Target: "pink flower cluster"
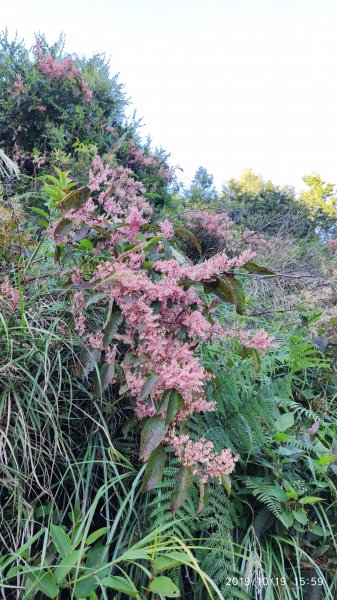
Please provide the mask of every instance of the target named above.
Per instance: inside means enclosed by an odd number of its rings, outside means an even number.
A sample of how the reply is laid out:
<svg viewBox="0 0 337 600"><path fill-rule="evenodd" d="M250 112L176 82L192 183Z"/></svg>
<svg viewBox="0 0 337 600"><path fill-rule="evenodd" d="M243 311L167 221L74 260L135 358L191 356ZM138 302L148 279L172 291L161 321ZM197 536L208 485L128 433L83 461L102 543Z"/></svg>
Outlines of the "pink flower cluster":
<svg viewBox="0 0 337 600"><path fill-rule="evenodd" d="M12 87L12 98L14 99L21 95L24 89L24 85L22 77L22 75L17 73L15 81Z"/></svg>
<svg viewBox="0 0 337 600"><path fill-rule="evenodd" d="M103 336L102 332L96 332L96 334L95 335L91 335L88 340L89 346L94 349L104 350L103 340Z"/></svg>
<svg viewBox="0 0 337 600"><path fill-rule="evenodd" d="M93 97L93 93L92 90L90 90L88 83L83 78L81 81L81 86L82 92L85 98L88 102L91 102Z"/></svg>
<svg viewBox="0 0 337 600"><path fill-rule="evenodd" d="M57 80L61 81L76 78L79 85L80 90L84 97L88 102L92 101L93 94L89 87L88 82L79 75L78 70L71 57L67 57L61 60L55 60L51 54L43 55L41 51L41 45L38 40L35 45L38 62L40 71L50 80Z"/></svg>
<svg viewBox="0 0 337 600"><path fill-rule="evenodd" d="M40 71L50 79L62 80L69 79L77 75L78 71L73 62L72 57L67 57L60 61L54 59L51 54L44 56L42 55L40 42L37 41L35 46L38 59Z"/></svg>
<svg viewBox="0 0 337 600"><path fill-rule="evenodd" d="M134 141L130 141L129 148L128 163L133 166L134 164L142 165L147 167L159 164L158 163L158 158L154 156L150 155L146 155L144 151L141 148L137 147Z"/></svg>
<svg viewBox="0 0 337 600"><path fill-rule="evenodd" d="M77 265L73 272L72 280L76 290L73 297L72 309L76 329L92 349L100 350L107 365L112 366L118 360L123 373L122 384L126 383L128 396L134 400L136 414L139 419L157 414L165 415L168 407L163 404L164 393L175 390L179 398L179 405L171 423L167 439L183 464L193 465L194 473L204 480L230 473L234 468L237 457L233 457L229 449L217 454L213 452L213 444L203 439L196 442L175 433L175 428L192 414L215 410L215 404L206 398L206 384L212 379L200 361L197 351L198 345L206 340L227 335L220 325L209 320L202 310L202 303L191 282L205 282L242 266L255 255L249 250L231 258L223 251L201 264L194 265L173 259L155 261L153 265L147 258L145 248L152 234L142 226L148 223L151 209L145 198L143 185L136 181L131 170L120 166L114 167L97 156L92 163L89 174L90 197L82 207L68 211L65 216L70 220L70 242L74 239L80 228L84 226L94 245L95 271L90 281L83 281L82 271ZM121 319L121 331L117 326L107 344L102 330L91 331L90 320L86 317L84 289L100 294L99 303ZM262 330L253 335L242 334L243 343L264 353L273 342ZM158 224L162 235L169 239L173 234L172 224L166 220ZM165 258L165 249L158 241L150 251ZM121 253L120 242L134 243L134 247ZM116 375L112 374L111 383L116 384Z"/></svg>
<svg viewBox="0 0 337 600"><path fill-rule="evenodd" d="M165 219L164 221L160 222L159 223L161 234L168 239L170 239L173 237L174 233L174 228L172 224L169 220Z"/></svg>
<svg viewBox="0 0 337 600"><path fill-rule="evenodd" d="M276 347L274 343L274 337L269 335L262 329L257 331L253 336L251 332L243 331L239 332L238 340L242 343L244 347L248 348L252 348L258 351L262 355L266 353L270 349Z"/></svg>
<svg viewBox="0 0 337 600"><path fill-rule="evenodd" d="M10 309L13 310L17 308L19 304L20 299L20 295L18 289L11 285L7 276L0 287L0 291L3 296L3 300L8 304Z"/></svg>
<svg viewBox="0 0 337 600"><path fill-rule="evenodd" d="M234 224L227 214L223 212L219 213L211 213L207 211L198 210L187 213L187 219L186 219L188 228L196 232L201 230L202 233L221 240L227 244L233 239L233 233L232 229Z"/></svg>
<svg viewBox="0 0 337 600"><path fill-rule="evenodd" d="M167 168L163 163L163 159L158 156L154 156L146 153L141 148L137 147L134 141L131 141L129 145L129 154L127 160L129 165L133 168L136 166L145 167L155 167L159 176L163 179L169 182L173 180L174 174L172 170Z"/></svg>
<svg viewBox="0 0 337 600"><path fill-rule="evenodd" d="M193 469L193 474L198 476L205 484L211 476L221 479L221 475L229 475L235 468L235 463L239 460L239 456L234 456L229 448L224 449L218 454L213 452L214 448L214 444L210 441L202 437L194 443L187 434L177 435L175 428L172 428L167 437L167 441L173 449L181 464L185 466L191 466Z"/></svg>
<svg viewBox="0 0 337 600"><path fill-rule="evenodd" d="M86 330L86 319L84 315L85 301L84 295L83 291L79 291L74 294L73 298L72 307L72 312L74 316L75 325L75 329L81 337L85 334ZM76 268L75 273L76 275L77 270Z"/></svg>

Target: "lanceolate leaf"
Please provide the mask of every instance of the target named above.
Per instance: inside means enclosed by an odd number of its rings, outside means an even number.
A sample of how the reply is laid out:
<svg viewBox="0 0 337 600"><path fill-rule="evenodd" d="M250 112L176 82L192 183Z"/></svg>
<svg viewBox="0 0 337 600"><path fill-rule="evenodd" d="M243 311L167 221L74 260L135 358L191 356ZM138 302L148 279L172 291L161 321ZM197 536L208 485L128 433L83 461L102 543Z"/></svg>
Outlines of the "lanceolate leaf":
<svg viewBox="0 0 337 600"><path fill-rule="evenodd" d="M186 498L188 490L192 484L193 480L193 476L192 467L182 466L179 471L176 480L176 487L171 497L170 507L172 512L175 513L180 507L183 503Z"/></svg>
<svg viewBox="0 0 337 600"><path fill-rule="evenodd" d="M154 573L157 574L160 572L171 569L175 566L190 563L191 559L188 555L182 552L176 551L172 551L172 552L158 556L154 562Z"/></svg>
<svg viewBox="0 0 337 600"><path fill-rule="evenodd" d="M206 293L213 293L225 302L230 303L235 305L238 314L243 314L245 303L245 296L243 287L240 281L231 275L226 275L221 279L216 277L214 282L207 282L204 286Z"/></svg>
<svg viewBox="0 0 337 600"><path fill-rule="evenodd" d="M48 598L53 599L57 597L59 593L59 589L54 580L49 573L43 571L38 574L27 574L27 578L32 582L33 586L39 590Z"/></svg>
<svg viewBox="0 0 337 600"><path fill-rule="evenodd" d="M71 232L73 228L73 224L72 220L67 218L62 218L59 222L54 231L54 238L56 243L63 242L67 234Z"/></svg>
<svg viewBox="0 0 337 600"><path fill-rule="evenodd" d="M119 326L121 325L123 321L123 317L120 312L116 312L112 313L108 322L104 330L104 333L103 342L105 346L109 346L112 340L113 336L117 331Z"/></svg>
<svg viewBox="0 0 337 600"><path fill-rule="evenodd" d="M149 588L152 593L161 595L168 598L175 598L180 597L180 591L171 579L165 576L158 576L153 579L150 584Z"/></svg>
<svg viewBox="0 0 337 600"><path fill-rule="evenodd" d="M163 440L166 434L167 428L165 421L165 418L159 415L155 415L147 420L144 426L141 434L140 453L140 458L144 461L148 460L153 450L157 448Z"/></svg>
<svg viewBox="0 0 337 600"><path fill-rule="evenodd" d="M160 377L154 374L148 378L143 387L141 391L140 398L140 399L144 399L148 396L150 395Z"/></svg>
<svg viewBox="0 0 337 600"><path fill-rule="evenodd" d="M71 541L68 535L62 527L52 524L50 526L50 534L53 542L57 551L63 559L73 548Z"/></svg>
<svg viewBox="0 0 337 600"><path fill-rule="evenodd" d="M172 422L176 415L180 407L179 396L176 390L172 390L169 397L167 406L166 419L166 424L168 425Z"/></svg>
<svg viewBox="0 0 337 600"><path fill-rule="evenodd" d="M245 294L243 286L240 280L230 275L226 275L223 281L227 283L226 284L231 286L234 292L234 301L236 308L237 314L243 314L245 307Z"/></svg>
<svg viewBox="0 0 337 600"><path fill-rule="evenodd" d="M78 189L73 190L60 202L58 204L58 208L63 211L67 211L73 209L77 209L84 205L86 201L87 201L89 197L91 192L88 186L84 186Z"/></svg>
<svg viewBox="0 0 337 600"><path fill-rule="evenodd" d="M261 274L262 275L274 275L274 272L267 268L267 267L259 265L253 262L248 262L241 267L251 273Z"/></svg>
<svg viewBox="0 0 337 600"><path fill-rule="evenodd" d="M175 229L175 235L186 237L191 240L194 245L200 253L202 252L202 248L199 242L193 233L189 231L179 227Z"/></svg>
<svg viewBox="0 0 337 600"><path fill-rule="evenodd" d="M80 562L81 554L84 553L80 550L74 550L64 557L62 560L57 566L54 572L54 577L59 585L66 577L71 570Z"/></svg>
<svg viewBox="0 0 337 600"><path fill-rule="evenodd" d="M85 375L87 376L94 370L96 366L99 362L101 355L101 351L97 349L90 349L84 348L81 352L80 357L80 361L82 365Z"/></svg>
<svg viewBox="0 0 337 600"><path fill-rule="evenodd" d="M106 587L111 588L129 596L134 597L137 595L137 591L126 578L119 576L113 576L111 577L107 577L103 579L101 583Z"/></svg>
<svg viewBox="0 0 337 600"><path fill-rule="evenodd" d="M199 484L199 505L196 514L197 517L203 510L208 503L209 499L209 486L202 481L200 479Z"/></svg>
<svg viewBox="0 0 337 600"><path fill-rule="evenodd" d="M163 470L165 465L166 459L166 454L165 450L161 445L152 452L147 463L143 479L142 490L143 492L151 490L156 488L160 483L162 479L163 475Z"/></svg>

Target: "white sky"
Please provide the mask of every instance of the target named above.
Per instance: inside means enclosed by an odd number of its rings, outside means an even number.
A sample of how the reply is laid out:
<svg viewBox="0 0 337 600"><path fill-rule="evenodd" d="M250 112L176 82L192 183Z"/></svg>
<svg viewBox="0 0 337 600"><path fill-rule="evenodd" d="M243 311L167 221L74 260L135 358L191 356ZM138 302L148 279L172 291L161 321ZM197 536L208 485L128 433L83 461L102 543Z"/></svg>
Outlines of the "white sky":
<svg viewBox="0 0 337 600"><path fill-rule="evenodd" d="M66 50L90 55L95 52L103 52L110 56L112 73L120 72L120 79L145 125L143 131L151 135L154 145L162 146L171 153L171 162L183 167L185 179L191 178L198 166L203 165L214 176L217 187L230 177L238 177L243 169L250 168L279 184L290 184L302 189L301 176L315 170L327 181L337 184L337 34L337 0L49 0L0 0L0 30L7 26L11 35L17 31L29 43L33 42L35 32L42 31L52 43L62 31L66 34Z"/></svg>

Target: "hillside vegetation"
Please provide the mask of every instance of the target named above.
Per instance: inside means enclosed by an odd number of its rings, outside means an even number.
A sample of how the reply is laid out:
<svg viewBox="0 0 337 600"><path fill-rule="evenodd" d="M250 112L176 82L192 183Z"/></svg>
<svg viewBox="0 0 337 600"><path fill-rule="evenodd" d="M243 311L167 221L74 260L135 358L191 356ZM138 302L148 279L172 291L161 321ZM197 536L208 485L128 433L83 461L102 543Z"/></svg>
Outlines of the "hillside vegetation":
<svg viewBox="0 0 337 600"><path fill-rule="evenodd" d="M160 599L332 600L336 599L337 348L337 191L316 173L303 176L308 190L299 195L290 187L281 188L248 170L216 191L212 176L200 166L188 190L182 186L166 152L143 140L140 122L126 117L127 101L123 87L102 54L89 58L66 55L62 38L51 47L41 35L32 49L3 33L0 38L0 597L6 600L43 600L47 598L86 600Z"/></svg>

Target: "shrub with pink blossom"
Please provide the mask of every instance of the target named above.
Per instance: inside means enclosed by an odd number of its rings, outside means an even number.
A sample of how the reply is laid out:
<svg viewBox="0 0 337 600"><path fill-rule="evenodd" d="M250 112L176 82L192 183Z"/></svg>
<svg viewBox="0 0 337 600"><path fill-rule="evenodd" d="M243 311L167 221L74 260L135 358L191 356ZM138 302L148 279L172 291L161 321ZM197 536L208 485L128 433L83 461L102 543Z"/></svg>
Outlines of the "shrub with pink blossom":
<svg viewBox="0 0 337 600"><path fill-rule="evenodd" d="M215 410L215 404L207 398L206 387L212 378L201 362L199 349L203 342L219 339L225 343L229 336L228 331L203 310L203 293L232 286L233 302L241 284L235 276L235 270L248 268L256 253L248 249L229 257L225 250L199 264L192 265L174 250L175 228L169 220L156 223L152 221L152 209L144 195L144 186L135 179L131 170L97 156L90 167L88 186L68 193L57 205L60 216L48 230L57 248L58 260L74 266L71 270L72 301L71 306L75 327L87 349L83 366L87 375L93 368L93 359L102 375L110 368L109 384L118 388L133 402L136 415L142 422L141 458L154 468L156 454L163 445L171 447L180 461L182 470L188 468L204 483L211 477L227 475L232 471L238 458L227 448L216 454L211 443L204 444L204 440L192 441L182 432L193 415ZM241 331L231 334L245 346L263 353L273 346L272 338L261 330L253 334ZM89 313L96 302L107 314L100 327L94 326ZM90 271L82 251L84 239L91 248ZM112 375L111 368L114 364L118 366Z"/></svg>

